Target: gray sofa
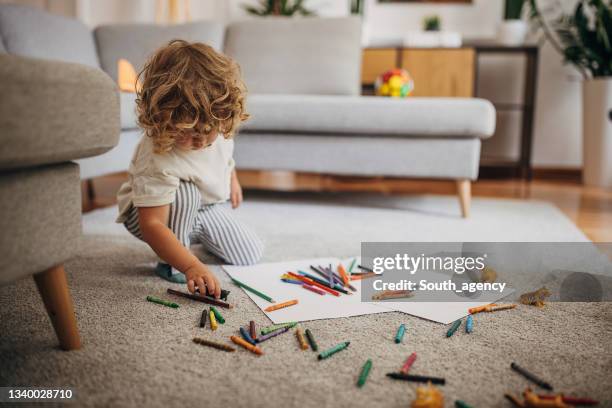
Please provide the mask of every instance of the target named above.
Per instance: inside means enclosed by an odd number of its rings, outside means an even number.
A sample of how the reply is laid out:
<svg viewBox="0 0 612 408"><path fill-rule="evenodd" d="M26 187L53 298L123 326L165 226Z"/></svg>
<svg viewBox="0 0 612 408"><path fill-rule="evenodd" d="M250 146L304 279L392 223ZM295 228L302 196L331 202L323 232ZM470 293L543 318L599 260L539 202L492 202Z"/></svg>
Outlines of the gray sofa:
<svg viewBox="0 0 612 408"><path fill-rule="evenodd" d="M113 148L117 143L120 129L118 92L112 80L100 70L78 64L27 58L2 54L0 58L0 87L3 99L0 105L0 223L2 230L0 237L0 285L27 276L33 276L63 349L79 349L80 341L63 265L66 260L76 254L81 233L81 199L79 166L70 161L101 154Z"/></svg>
<svg viewBox="0 0 612 408"><path fill-rule="evenodd" d="M492 136L495 126L495 112L491 103L483 99L441 98L411 98L404 100L360 96L361 22L356 18L259 19L233 23L225 27L218 23L205 21L173 26L138 24L100 26L92 32L79 22L24 7L0 5L0 40L7 53L77 62L103 69L115 80L117 60L125 57L139 70L149 54L159 46L175 38L206 42L230 55L239 62L250 93L247 103L252 118L242 129L236 143L235 158L239 169L304 172L364 176L383 176L456 180L464 217L469 213L470 182L478 177L481 139ZM86 178L126 170L133 150L141 134L136 125L134 94L121 94L121 138L118 146L104 155L81 161L81 177Z"/></svg>

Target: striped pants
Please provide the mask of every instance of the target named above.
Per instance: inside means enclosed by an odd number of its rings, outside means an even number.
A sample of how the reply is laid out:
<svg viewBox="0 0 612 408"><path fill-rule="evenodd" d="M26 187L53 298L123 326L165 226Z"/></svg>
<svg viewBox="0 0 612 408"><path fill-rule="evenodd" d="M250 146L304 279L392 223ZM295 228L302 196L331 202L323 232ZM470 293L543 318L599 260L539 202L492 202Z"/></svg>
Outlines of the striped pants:
<svg viewBox="0 0 612 408"><path fill-rule="evenodd" d="M238 265L248 265L257 263L263 254L263 243L253 231L235 219L229 210L221 204L201 205L201 195L195 184L181 181L174 202L170 204L169 227L178 239L188 249L192 243L200 243L207 250L229 264ZM138 211L136 207L132 207L127 214L127 219L124 224L130 233L139 239L143 239L139 226Z"/></svg>

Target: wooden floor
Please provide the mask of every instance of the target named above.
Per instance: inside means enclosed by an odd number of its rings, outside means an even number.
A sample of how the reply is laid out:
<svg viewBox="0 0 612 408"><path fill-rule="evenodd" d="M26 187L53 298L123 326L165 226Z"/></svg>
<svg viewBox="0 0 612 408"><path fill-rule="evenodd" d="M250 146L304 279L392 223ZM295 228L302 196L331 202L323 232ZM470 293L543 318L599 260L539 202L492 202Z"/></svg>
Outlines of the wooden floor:
<svg viewBox="0 0 612 408"><path fill-rule="evenodd" d="M612 190L583 186L578 181L566 180L536 180L529 182L518 180L479 180L473 184L473 196L478 197L506 198L524 200L532 199L546 201L555 205L562 211L594 242L612 242ZM298 175L282 173L278 173L271 179L269 174L264 177L259 172L241 171L239 177L245 189L252 188L259 189L264 188L272 182L282 190L289 191L298 189L314 191L377 191L384 194L411 194L418 193L455 194L455 184L449 182L388 179L371 179L348 177L334 177L303 174ZM95 179L93 183L96 199L92 202L84 198L83 209L86 211L115 204L115 195L119 186L126 178L125 173ZM87 196L85 185L82 192Z"/></svg>

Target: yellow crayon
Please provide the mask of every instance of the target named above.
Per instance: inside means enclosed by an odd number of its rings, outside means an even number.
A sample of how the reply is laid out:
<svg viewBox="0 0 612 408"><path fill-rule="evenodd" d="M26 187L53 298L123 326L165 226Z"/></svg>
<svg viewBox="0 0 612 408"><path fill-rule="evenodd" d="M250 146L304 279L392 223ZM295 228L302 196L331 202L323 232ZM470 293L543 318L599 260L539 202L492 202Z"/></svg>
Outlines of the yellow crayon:
<svg viewBox="0 0 612 408"><path fill-rule="evenodd" d="M301 349L303 350L307 350L309 347L303 334L300 328L297 328L295 333Z"/></svg>
<svg viewBox="0 0 612 408"><path fill-rule="evenodd" d="M213 311L211 310L209 313L211 326L211 330L215 331L218 327L217 321L215 315Z"/></svg>

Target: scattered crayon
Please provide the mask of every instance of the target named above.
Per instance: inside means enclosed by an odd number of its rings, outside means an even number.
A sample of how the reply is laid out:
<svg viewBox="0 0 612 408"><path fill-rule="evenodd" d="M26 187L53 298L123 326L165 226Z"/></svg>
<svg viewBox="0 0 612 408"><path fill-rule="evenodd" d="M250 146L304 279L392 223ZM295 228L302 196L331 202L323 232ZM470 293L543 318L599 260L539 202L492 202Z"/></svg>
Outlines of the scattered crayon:
<svg viewBox="0 0 612 408"><path fill-rule="evenodd" d="M298 341L299 345L302 350L306 350L309 348L308 343L307 344L305 337L304 339L304 335L299 327L296 330L296 337Z"/></svg>
<svg viewBox="0 0 612 408"><path fill-rule="evenodd" d="M345 294L351 294L343 288L341 283L330 285L329 282L324 279L320 279L303 271L298 271L303 278L309 279L316 283L320 288L329 292L331 290ZM322 276L324 274L321 272Z"/></svg>
<svg viewBox="0 0 612 408"><path fill-rule="evenodd" d="M416 352L413 352L406 360L400 371L403 374L407 374L414 363L417 357L417 356Z"/></svg>
<svg viewBox="0 0 612 408"><path fill-rule="evenodd" d="M200 326L201 328L205 327L207 317L208 313L206 309L205 308L202 312L200 322Z"/></svg>
<svg viewBox="0 0 612 408"><path fill-rule="evenodd" d="M241 328L239 330L241 335L244 340L253 345L257 345L256 344L255 340L251 337L247 330L243 327L239 327Z"/></svg>
<svg viewBox="0 0 612 408"><path fill-rule="evenodd" d="M331 288L335 287L335 281L333 272L330 267L328 270L328 279L329 285Z"/></svg>
<svg viewBox="0 0 612 408"><path fill-rule="evenodd" d="M580 397L575 397L562 395L562 399L563 403L571 405L591 406L598 405L599 401L590 398ZM540 394L538 397L544 400L554 400L558 395L544 395Z"/></svg>
<svg viewBox="0 0 612 408"><path fill-rule="evenodd" d="M298 304L298 300L296 299L292 299L294 300L287 301L285 302L272 305L263 310L266 312L271 312L280 309L292 306Z"/></svg>
<svg viewBox="0 0 612 408"><path fill-rule="evenodd" d="M227 300L228 297L231 292L229 290L221 289L220 295L220 299L223 300ZM200 293L199 292L199 288L196 288L196 292Z"/></svg>
<svg viewBox="0 0 612 408"><path fill-rule="evenodd" d="M505 392L504 397L509 401L516 407L524 408L524 404L515 396L511 394Z"/></svg>
<svg viewBox="0 0 612 408"><path fill-rule="evenodd" d="M353 273L353 270L356 263L356 258L353 258L353 259L349 267L348 271L349 273Z"/></svg>
<svg viewBox="0 0 612 408"><path fill-rule="evenodd" d="M430 377L428 376L414 375L399 373L387 373L387 376L391 378L406 381L416 382L420 382L424 383L431 382L432 384L445 385L445 378Z"/></svg>
<svg viewBox="0 0 612 408"><path fill-rule="evenodd" d="M513 362L511 364L511 368L515 371L522 375L527 379L539 386L550 391L554 388L548 383L544 381L535 375L531 373L517 364Z"/></svg>
<svg viewBox="0 0 612 408"><path fill-rule="evenodd" d="M305 332L306 336L311 348L314 352L318 351L318 346L311 331L308 329L307 328Z"/></svg>
<svg viewBox="0 0 612 408"><path fill-rule="evenodd" d="M292 272L288 273L295 278L300 280L313 286L316 286L321 289L335 296L340 296L340 293L338 291L334 290L323 284L308 277L299 275Z"/></svg>
<svg viewBox="0 0 612 408"><path fill-rule="evenodd" d="M294 284L303 285L303 282L298 280L290 279L281 278L282 281L287 283Z"/></svg>
<svg viewBox="0 0 612 408"><path fill-rule="evenodd" d="M401 324L398 329L395 338L395 343L398 344L402 342L405 332L405 325L403 324Z"/></svg>
<svg viewBox="0 0 612 408"><path fill-rule="evenodd" d="M340 351L346 349L350 344L351 343L347 341L339 344L329 349L322 352L318 355L318 359L321 360L328 358L333 355Z"/></svg>
<svg viewBox="0 0 612 408"><path fill-rule="evenodd" d="M511 304L507 305L489 305L485 307L483 311L486 312L492 312L504 310L514 309L516 306L516 304Z"/></svg>
<svg viewBox="0 0 612 408"><path fill-rule="evenodd" d="M173 308L179 308L179 305L175 303L161 299L151 296L147 296L146 299L147 301L158 304Z"/></svg>
<svg viewBox="0 0 612 408"><path fill-rule="evenodd" d="M218 310L215 307L211 306L210 309L213 312L218 323L223 324L225 323L225 320Z"/></svg>
<svg viewBox="0 0 612 408"><path fill-rule="evenodd" d="M363 366L360 373L357 384L358 387L362 387L365 383L366 381L372 366L372 360L370 359L369 358Z"/></svg>
<svg viewBox="0 0 612 408"><path fill-rule="evenodd" d="M353 274L349 279L353 281L366 279L378 276L377 274L372 272L367 272L369 273L361 274Z"/></svg>
<svg viewBox="0 0 612 408"><path fill-rule="evenodd" d="M252 319L249 324L249 333L252 339L255 340L257 339L257 332L256 328L255 323Z"/></svg>
<svg viewBox="0 0 612 408"><path fill-rule="evenodd" d="M259 332L263 335L267 334L274 331L278 330L278 329L287 327L291 328L297 325L297 322L288 322L286 323L274 324L270 326L265 327Z"/></svg>
<svg viewBox="0 0 612 408"><path fill-rule="evenodd" d="M218 326L214 312L212 311L213 310L209 311L209 317L211 326L211 330L217 330Z"/></svg>
<svg viewBox="0 0 612 408"><path fill-rule="evenodd" d="M275 331L273 331L259 337L255 342L260 343L279 335L285 333L290 330L291 327L287 326L287 327L280 328Z"/></svg>
<svg viewBox="0 0 612 408"><path fill-rule="evenodd" d="M264 353L263 352L260 348L249 343L243 339L239 337L235 336L231 336L230 338L235 344L239 345L252 352L258 355L262 355Z"/></svg>
<svg viewBox="0 0 612 408"><path fill-rule="evenodd" d="M473 326L474 324L472 315L468 315L466 321L466 333L472 333L473 331Z"/></svg>
<svg viewBox="0 0 612 408"><path fill-rule="evenodd" d="M455 407L458 408L472 408L472 406L468 404L463 401L459 400L456 400L455 403Z"/></svg>
<svg viewBox="0 0 612 408"><path fill-rule="evenodd" d="M478 313L483 312L486 307L491 306L495 306L498 304L493 303L492 304L475 307L468 309L468 311L470 314L474 314Z"/></svg>
<svg viewBox="0 0 612 408"><path fill-rule="evenodd" d="M406 290L391 290L389 291L384 291L373 295L371 299L376 301L377 300L383 300L392 299L407 298L412 296L413 295L412 291Z"/></svg>
<svg viewBox="0 0 612 408"><path fill-rule="evenodd" d="M246 290L258 296L271 303L274 303L274 300L270 297L259 291L239 281L233 278L231 278L232 282Z"/></svg>
<svg viewBox="0 0 612 408"><path fill-rule="evenodd" d="M460 327L461 323L461 319L457 319L448 330L446 334L446 337L451 337L457 330Z"/></svg>
<svg viewBox="0 0 612 408"><path fill-rule="evenodd" d="M194 339L193 337L193 342L202 345L207 346L221 350L229 352L233 352L237 350L235 348L228 345L216 342L201 338L197 337L195 337Z"/></svg>
<svg viewBox="0 0 612 408"><path fill-rule="evenodd" d="M305 289L318 294L321 295L325 295L326 293L326 292L314 286L306 284L302 284L302 287Z"/></svg>
<svg viewBox="0 0 612 408"><path fill-rule="evenodd" d="M359 268L365 271L373 273L374 272L373 269L360 265L358 265L358 269Z"/></svg>
<svg viewBox="0 0 612 408"><path fill-rule="evenodd" d="M228 303L214 298L214 297L199 295L188 293L183 292L168 288L167 293L186 298L193 300L195 300L225 308L233 308L233 306Z"/></svg>

